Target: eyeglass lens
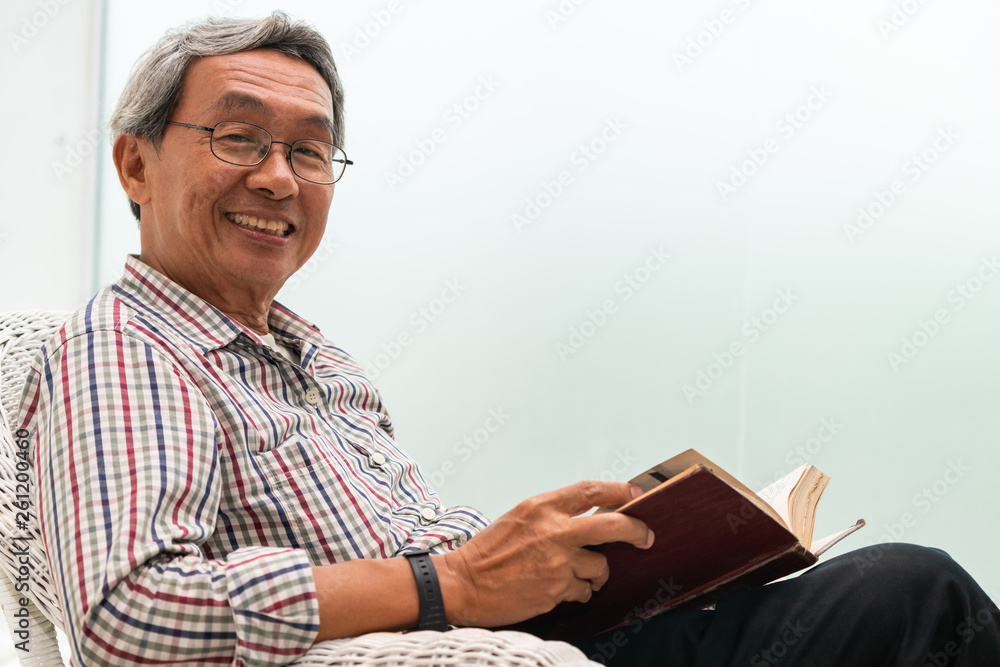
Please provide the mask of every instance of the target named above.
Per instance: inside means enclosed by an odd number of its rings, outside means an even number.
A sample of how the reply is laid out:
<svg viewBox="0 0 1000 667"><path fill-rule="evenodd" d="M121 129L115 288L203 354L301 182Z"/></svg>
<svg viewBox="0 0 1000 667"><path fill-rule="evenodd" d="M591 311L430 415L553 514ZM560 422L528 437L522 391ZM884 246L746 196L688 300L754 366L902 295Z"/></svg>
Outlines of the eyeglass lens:
<svg viewBox="0 0 1000 667"><path fill-rule="evenodd" d="M242 122L229 121L217 124L211 138L211 148L214 154L224 161L243 166L252 166L260 163L267 154L272 142L270 134L262 128ZM341 151L330 143L317 140L303 139L294 142L291 147L291 167L294 173L304 179L321 183L331 183L339 179L346 167L346 158Z"/></svg>

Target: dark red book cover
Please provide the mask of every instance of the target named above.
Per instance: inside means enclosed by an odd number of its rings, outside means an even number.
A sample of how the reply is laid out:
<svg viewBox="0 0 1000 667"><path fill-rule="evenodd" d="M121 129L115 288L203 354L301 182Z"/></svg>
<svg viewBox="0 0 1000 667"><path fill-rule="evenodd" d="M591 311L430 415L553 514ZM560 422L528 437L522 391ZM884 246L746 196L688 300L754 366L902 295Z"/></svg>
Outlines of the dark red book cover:
<svg viewBox="0 0 1000 667"><path fill-rule="evenodd" d="M592 547L607 556L610 572L607 584L586 603L565 602L550 612L511 627L547 638L571 641L588 637L696 599L707 604L716 598L710 593L759 585L815 564L816 559L785 526L704 465L695 465L617 510L645 521L656 534L654 545L647 551L620 542Z"/></svg>

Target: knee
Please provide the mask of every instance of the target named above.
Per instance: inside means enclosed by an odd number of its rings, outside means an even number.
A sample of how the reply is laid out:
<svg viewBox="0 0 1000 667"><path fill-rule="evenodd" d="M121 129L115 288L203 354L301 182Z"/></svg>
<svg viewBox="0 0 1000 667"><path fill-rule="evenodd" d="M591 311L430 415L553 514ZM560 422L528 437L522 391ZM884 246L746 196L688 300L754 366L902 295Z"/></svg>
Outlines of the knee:
<svg viewBox="0 0 1000 667"><path fill-rule="evenodd" d="M859 577L866 579L870 576L877 581L870 581L865 583L892 588L902 586L907 588L924 586L932 582L968 579L968 574L945 552L939 549L903 543L889 543L862 548L848 554L850 561Z"/></svg>
<svg viewBox="0 0 1000 667"><path fill-rule="evenodd" d="M861 585L869 596L905 605L936 608L944 611L949 608L956 611L969 609L977 605L981 607L992 605L983 591L967 572L945 552L939 549L900 543L892 543L863 548L849 554L851 562Z"/></svg>
<svg viewBox="0 0 1000 667"><path fill-rule="evenodd" d="M862 549L851 555L857 570L855 579L856 589L851 599L864 602L853 608L864 610L857 615L859 623L883 629L883 638L897 638L894 651L904 651L909 658L897 664L999 664L996 657L1000 642L1000 610L970 575L944 551L907 544L889 544ZM950 663L951 658L960 654L967 657L964 662Z"/></svg>

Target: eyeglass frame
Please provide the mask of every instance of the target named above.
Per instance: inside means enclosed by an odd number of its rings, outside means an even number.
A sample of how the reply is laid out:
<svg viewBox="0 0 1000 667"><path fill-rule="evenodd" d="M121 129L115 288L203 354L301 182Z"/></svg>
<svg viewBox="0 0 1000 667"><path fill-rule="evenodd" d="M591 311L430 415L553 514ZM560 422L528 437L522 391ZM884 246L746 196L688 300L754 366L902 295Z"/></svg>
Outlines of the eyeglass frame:
<svg viewBox="0 0 1000 667"><path fill-rule="evenodd" d="M280 144L290 147L285 157L293 174L305 181L321 185L332 185L339 181L346 172L347 166L351 166L355 163L347 158L346 151L332 143L317 139L300 139L291 143L274 140L272 135L267 129L257 125L243 121L231 120L219 121L215 126L207 126L168 121L167 124L193 129L211 132L210 141L210 150L213 155L222 162L236 166L244 166L248 167L260 165L271 153L271 149L274 144ZM250 164L241 164L229 161L219 156L214 150L214 132L217 126L225 123L238 123L259 129L266 134L270 141L266 151L257 162ZM292 162L292 152L294 145L302 141L316 141L330 145L344 155L344 167L342 173L333 182L319 182L302 176L296 171Z"/></svg>

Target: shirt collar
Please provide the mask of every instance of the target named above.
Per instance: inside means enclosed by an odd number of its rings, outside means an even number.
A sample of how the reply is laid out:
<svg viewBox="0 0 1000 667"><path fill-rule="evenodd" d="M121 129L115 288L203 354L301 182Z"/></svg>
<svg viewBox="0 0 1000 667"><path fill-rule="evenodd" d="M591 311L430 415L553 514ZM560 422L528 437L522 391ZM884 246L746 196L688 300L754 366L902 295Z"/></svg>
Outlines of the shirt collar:
<svg viewBox="0 0 1000 667"><path fill-rule="evenodd" d="M224 347L243 335L258 343L261 339L245 326L226 315L209 303L150 267L133 255L129 255L126 261L124 276L111 287L118 297L137 310L160 320L199 347L206 351ZM307 347L323 345L323 338L318 328L300 317L278 302L272 302L268 317L268 327L276 337L299 347L302 342L310 344L300 348L305 366Z"/></svg>

